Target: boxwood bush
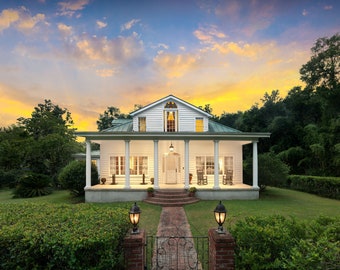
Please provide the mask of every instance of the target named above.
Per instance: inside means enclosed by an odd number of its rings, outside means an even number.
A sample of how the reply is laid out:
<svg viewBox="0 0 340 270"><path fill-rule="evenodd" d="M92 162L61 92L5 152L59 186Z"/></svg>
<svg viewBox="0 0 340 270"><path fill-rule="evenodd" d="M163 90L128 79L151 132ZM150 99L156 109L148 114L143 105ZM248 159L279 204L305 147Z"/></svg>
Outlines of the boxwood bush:
<svg viewBox="0 0 340 270"><path fill-rule="evenodd" d="M76 197L77 196L83 196L85 193L84 188L86 184L86 161L78 161L76 160L71 162L61 170L58 178L59 182L63 188L70 190L71 194ZM98 173L97 169L95 165L91 163L91 185L95 185L99 183L98 177Z"/></svg>
<svg viewBox="0 0 340 270"><path fill-rule="evenodd" d="M290 218L286 218L282 216L268 216L266 217L249 217L239 221L232 227L231 232L236 241L236 269L338 269L340 258L340 217L332 218L322 217L312 222L307 223Z"/></svg>
<svg viewBox="0 0 340 270"><path fill-rule="evenodd" d="M127 216L127 210L122 208L108 208L100 207L89 204L67 205L62 204L58 205L26 203L27 204L0 204L0 269L107 269L123 269L121 245L129 227L129 222Z"/></svg>
<svg viewBox="0 0 340 270"><path fill-rule="evenodd" d="M324 197L335 199L340 199L340 177L324 177L316 176L294 175L290 175L288 179L288 186L293 189L314 194Z"/></svg>

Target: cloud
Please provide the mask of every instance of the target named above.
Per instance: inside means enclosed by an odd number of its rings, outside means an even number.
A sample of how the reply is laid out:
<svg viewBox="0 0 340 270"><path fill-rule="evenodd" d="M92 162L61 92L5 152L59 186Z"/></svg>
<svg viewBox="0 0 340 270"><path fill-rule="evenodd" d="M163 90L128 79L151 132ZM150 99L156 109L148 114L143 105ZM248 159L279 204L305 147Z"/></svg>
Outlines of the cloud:
<svg viewBox="0 0 340 270"><path fill-rule="evenodd" d="M222 32L217 29L217 26L213 25L211 25L207 27L201 27L193 32L194 36L199 40L204 43L210 43L214 42L216 38L221 39L227 38L226 37L226 35Z"/></svg>
<svg viewBox="0 0 340 270"><path fill-rule="evenodd" d="M68 16L72 17L76 12L76 11L83 10L85 7L89 2L89 0L72 0L74 1L64 2L59 2L58 4L60 7L60 13L57 15Z"/></svg>
<svg viewBox="0 0 340 270"><path fill-rule="evenodd" d="M235 28L240 30L238 32L243 34L248 37L252 36L257 32L268 28L274 20L276 15L282 7L279 3L281 1L260 1L252 0L254 1L242 0L230 0L228 1L220 1L215 7L215 13L217 17L224 23L229 32L235 32Z"/></svg>
<svg viewBox="0 0 340 270"><path fill-rule="evenodd" d="M268 52L275 47L274 43L269 42L261 44L259 43L251 43L253 44L238 42L240 43L232 42L224 42L222 43L215 43L211 49L211 50L215 50L222 54L229 54L231 53L236 55L245 57L253 59L253 60L258 59L266 52Z"/></svg>
<svg viewBox="0 0 340 270"><path fill-rule="evenodd" d="M9 9L5 9L7 10L3 10L0 15L0 31L1 31L5 29L10 27L11 25L12 24L18 21L20 17L19 13L17 10Z"/></svg>
<svg viewBox="0 0 340 270"><path fill-rule="evenodd" d="M68 36L72 34L72 28L71 26L67 26L67 25L63 23L59 23L57 26L59 31L60 31L63 36Z"/></svg>
<svg viewBox="0 0 340 270"><path fill-rule="evenodd" d="M125 67L139 66L144 65L145 61L144 46L142 41L141 41L136 33L126 37L120 36L110 39L106 37L91 36L85 33L79 36L72 33L72 28L64 24L59 24L58 28L64 37L63 41L64 43L63 49L59 51L59 55L68 60L73 60L75 64L81 68L90 68L94 70L96 75L103 77L108 77L116 74Z"/></svg>
<svg viewBox="0 0 340 270"><path fill-rule="evenodd" d="M40 22L45 22L45 15L41 13L36 14L35 16L31 16L30 12L24 7L22 7L18 9L6 9L1 12L0 17L0 32L8 28L13 27L18 30L25 33L26 32L33 29Z"/></svg>
<svg viewBox="0 0 340 270"><path fill-rule="evenodd" d="M333 6L331 5L326 5L325 7L324 5L324 10L332 10L333 8Z"/></svg>
<svg viewBox="0 0 340 270"><path fill-rule="evenodd" d="M98 69L97 71L96 69L96 74L101 77L112 77L116 72L116 70L114 69Z"/></svg>
<svg viewBox="0 0 340 270"><path fill-rule="evenodd" d="M99 29L104 28L107 26L107 23L97 20L96 22L97 26Z"/></svg>
<svg viewBox="0 0 340 270"><path fill-rule="evenodd" d="M123 31L131 29L133 26L139 22L140 22L140 19L132 19L121 26L121 30L123 33Z"/></svg>
<svg viewBox="0 0 340 270"><path fill-rule="evenodd" d="M198 61L197 57L193 54L177 54L165 53L161 53L154 58L154 62L165 71L167 77L170 78L181 77L187 72L196 66L197 66L198 62Z"/></svg>

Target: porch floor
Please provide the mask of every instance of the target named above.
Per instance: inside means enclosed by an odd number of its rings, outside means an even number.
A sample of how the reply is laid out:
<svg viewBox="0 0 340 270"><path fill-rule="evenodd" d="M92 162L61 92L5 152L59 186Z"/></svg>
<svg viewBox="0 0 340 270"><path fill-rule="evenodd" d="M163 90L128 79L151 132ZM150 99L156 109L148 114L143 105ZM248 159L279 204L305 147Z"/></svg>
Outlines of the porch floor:
<svg viewBox="0 0 340 270"><path fill-rule="evenodd" d="M113 185L109 184L99 184L92 186L91 189L99 189L112 190L116 190L125 189L125 185L123 184L117 184ZM252 188L252 186L244 184L224 185L220 184L222 185L219 186L221 190L243 189L247 189ZM159 188L162 189L184 189L184 184L178 184L180 183L176 184L159 184ZM149 187L154 187L154 185L147 183L149 184L141 184L133 185L135 184L130 185L130 189L137 190L145 190ZM208 189L213 190L213 183L205 185L203 185L191 184L190 187L196 187L198 191L199 190L206 190Z"/></svg>

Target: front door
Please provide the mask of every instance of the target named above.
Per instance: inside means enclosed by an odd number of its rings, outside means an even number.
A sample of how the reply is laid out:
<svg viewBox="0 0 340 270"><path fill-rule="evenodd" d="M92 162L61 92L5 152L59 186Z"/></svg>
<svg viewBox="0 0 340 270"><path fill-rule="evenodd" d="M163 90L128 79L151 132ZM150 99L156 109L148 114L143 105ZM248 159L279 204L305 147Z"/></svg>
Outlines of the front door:
<svg viewBox="0 0 340 270"><path fill-rule="evenodd" d="M166 156L165 161L165 166L166 180L166 184L177 184L178 179L179 181L180 165L180 157L178 153L171 152Z"/></svg>

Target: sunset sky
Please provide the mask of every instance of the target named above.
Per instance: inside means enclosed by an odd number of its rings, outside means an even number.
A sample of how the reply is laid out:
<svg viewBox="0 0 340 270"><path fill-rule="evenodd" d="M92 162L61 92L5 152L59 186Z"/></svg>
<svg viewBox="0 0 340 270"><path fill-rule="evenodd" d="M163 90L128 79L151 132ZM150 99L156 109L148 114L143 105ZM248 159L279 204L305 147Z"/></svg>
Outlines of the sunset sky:
<svg viewBox="0 0 340 270"><path fill-rule="evenodd" d="M108 106L119 107L122 113L131 113L135 104L145 105L171 94L198 106L211 105L214 114L219 115L224 112L245 111L261 99L266 92L278 89L283 98L293 86L302 85L298 69L311 58L310 49L319 37L329 37L340 32L340 1L336 0L182 0L163 1L66 0L0 0L0 127L15 124L18 117L29 117L35 106L47 99L70 111L78 130L97 130L96 121Z"/></svg>

